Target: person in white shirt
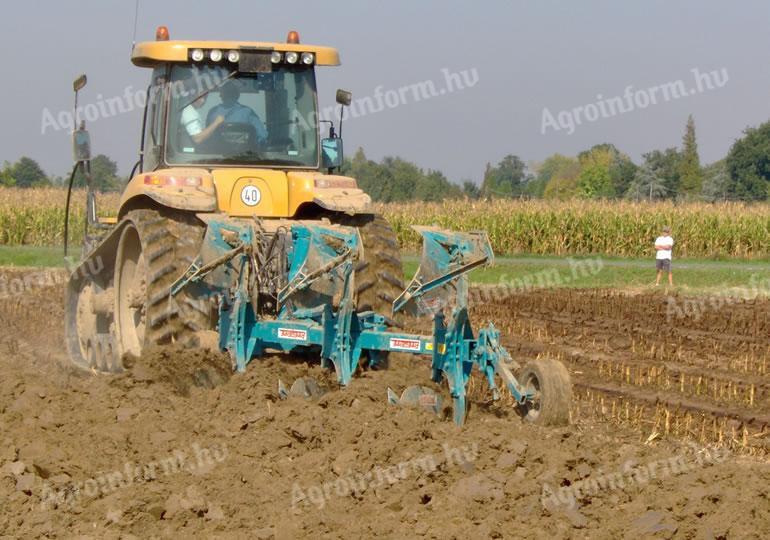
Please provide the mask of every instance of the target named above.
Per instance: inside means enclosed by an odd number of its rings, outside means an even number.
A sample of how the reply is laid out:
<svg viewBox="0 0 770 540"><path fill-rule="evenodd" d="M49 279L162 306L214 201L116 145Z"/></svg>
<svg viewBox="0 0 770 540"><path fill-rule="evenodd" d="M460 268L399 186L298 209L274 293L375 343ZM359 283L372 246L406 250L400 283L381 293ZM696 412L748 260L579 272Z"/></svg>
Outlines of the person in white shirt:
<svg viewBox="0 0 770 540"><path fill-rule="evenodd" d="M184 108L182 112L180 121L182 125L195 144L201 144L209 138L224 121L223 115L217 115L213 120L211 124L205 128L198 109L204 106L207 96L206 94Z"/></svg>
<svg viewBox="0 0 770 540"><path fill-rule="evenodd" d="M664 226L662 233L664 233L655 240L656 258L656 264L657 274L655 286L659 286L662 275L664 271L668 272L668 276L669 286L673 286L673 280L671 267L672 251L674 240L670 235L671 231L670 227Z"/></svg>

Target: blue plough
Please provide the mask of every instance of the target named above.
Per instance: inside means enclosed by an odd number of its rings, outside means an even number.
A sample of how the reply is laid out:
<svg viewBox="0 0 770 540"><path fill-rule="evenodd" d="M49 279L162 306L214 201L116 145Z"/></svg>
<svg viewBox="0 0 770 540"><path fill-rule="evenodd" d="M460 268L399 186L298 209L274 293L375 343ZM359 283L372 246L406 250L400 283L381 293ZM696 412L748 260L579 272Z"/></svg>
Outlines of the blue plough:
<svg viewBox="0 0 770 540"><path fill-rule="evenodd" d="M338 382L345 387L350 382L364 354L372 367L382 361L382 353L394 352L424 355L431 357L432 380L440 384L446 378L453 403L455 424L463 425L466 414L466 390L474 365L484 375L495 400L500 396L496 380L497 375L518 405L531 417L538 414L545 383L537 370L522 384L512 373L513 360L500 342L500 333L491 323L474 334L468 314L468 272L493 261L493 253L485 232L459 233L432 227L414 227L424 238L422 260L414 278L393 304L393 314L400 312L433 316L433 333L429 336L393 331L386 316L372 311L356 312L354 292L354 263L363 251L358 229L320 222L293 222L286 232L287 271L275 298L272 315L261 314L259 281L260 271L260 223L209 222L202 251L203 255L172 286L171 294L176 295L188 284L204 280L219 291L219 347L230 353L235 369L243 372L250 361L264 355L267 350L293 351L319 349L322 366L334 366Z"/></svg>

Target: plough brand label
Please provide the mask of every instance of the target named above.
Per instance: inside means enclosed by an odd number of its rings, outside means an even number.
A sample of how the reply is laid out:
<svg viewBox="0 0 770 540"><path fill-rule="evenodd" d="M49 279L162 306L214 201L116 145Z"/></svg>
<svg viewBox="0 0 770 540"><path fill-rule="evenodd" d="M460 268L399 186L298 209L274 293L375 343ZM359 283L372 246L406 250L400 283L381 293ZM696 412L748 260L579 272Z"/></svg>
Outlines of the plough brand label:
<svg viewBox="0 0 770 540"><path fill-rule="evenodd" d="M307 332L308 331L304 330L285 328L278 328L278 337L284 339L294 340L299 341L307 341Z"/></svg>
<svg viewBox="0 0 770 540"><path fill-rule="evenodd" d="M420 351L420 339L414 339L391 338L389 342L389 346L391 349L395 349L413 351Z"/></svg>

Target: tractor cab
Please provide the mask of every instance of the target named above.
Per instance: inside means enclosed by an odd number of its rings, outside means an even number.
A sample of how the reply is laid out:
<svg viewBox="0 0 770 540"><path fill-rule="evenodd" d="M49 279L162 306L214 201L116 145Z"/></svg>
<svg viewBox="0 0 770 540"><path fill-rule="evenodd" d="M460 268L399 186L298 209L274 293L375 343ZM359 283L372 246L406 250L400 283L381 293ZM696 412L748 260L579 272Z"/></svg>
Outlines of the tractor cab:
<svg viewBox="0 0 770 540"><path fill-rule="evenodd" d="M147 93L139 157L121 201L120 216L150 199L159 205L186 210L224 213L236 217L281 217L312 216L325 211L355 213L369 210L371 200L357 185L354 179L332 174L342 165L343 153L342 141L332 121L325 137L321 135L315 72L316 66L339 66L339 54L334 48L300 44L298 32L290 31L285 43L218 41L172 41L166 27L158 27L155 41L135 44L132 54L133 64L153 70ZM350 105L351 93L338 89L337 101L341 106Z"/></svg>
<svg viewBox="0 0 770 540"><path fill-rule="evenodd" d="M334 168L340 165L341 152L333 128L329 139L320 145L315 70L316 65L339 65L337 50L326 47L300 45L297 32L290 32L286 43L169 41L165 26L157 31L157 41L136 44L131 59L137 66L153 68L152 77L147 96L142 143L141 172L153 171L160 167L250 167L307 169Z"/></svg>

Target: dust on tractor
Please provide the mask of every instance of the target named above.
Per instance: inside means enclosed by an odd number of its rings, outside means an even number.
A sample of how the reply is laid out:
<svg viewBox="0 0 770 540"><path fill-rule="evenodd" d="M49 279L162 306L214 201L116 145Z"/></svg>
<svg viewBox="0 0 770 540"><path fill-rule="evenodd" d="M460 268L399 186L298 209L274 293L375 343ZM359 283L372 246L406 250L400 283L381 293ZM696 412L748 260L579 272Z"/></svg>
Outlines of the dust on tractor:
<svg viewBox="0 0 770 540"><path fill-rule="evenodd" d="M316 355L345 387L360 368L387 368L389 353L409 353L429 358L433 382L447 384L456 424L465 422L467 388L475 366L497 400L505 387L523 416L536 423L555 424L567 422L571 389L567 369L556 361L542 359L521 369L500 343L500 334L491 323L475 332L468 316L468 272L494 260L485 232L460 233L432 227L415 227L424 240L421 264L405 289L396 234L384 218L371 212L371 198L358 187L355 179L338 174L344 157L340 124L318 119L315 67L340 65L336 49L300 44L297 32L290 32L286 43L171 41L165 26L158 29L155 41L135 44L132 55L133 64L151 69L139 155L114 218L98 218L90 171L90 139L83 123L74 135L75 163L69 186L78 168L84 169L87 187L86 229L80 262L71 273L66 296L66 345L73 364L83 368L106 373L122 371L124 355L138 356L152 346L176 343L195 348L209 342L228 352L234 369L242 372L252 360L281 351ZM440 409L441 395L417 384L399 395L388 388L390 402ZM430 336L402 331L400 313L433 318ZM351 93L337 90L337 102L343 107L350 104ZM78 93L86 84L85 75L75 81L75 111ZM328 137L320 138L322 123L328 122ZM278 394L290 393L281 383Z"/></svg>

